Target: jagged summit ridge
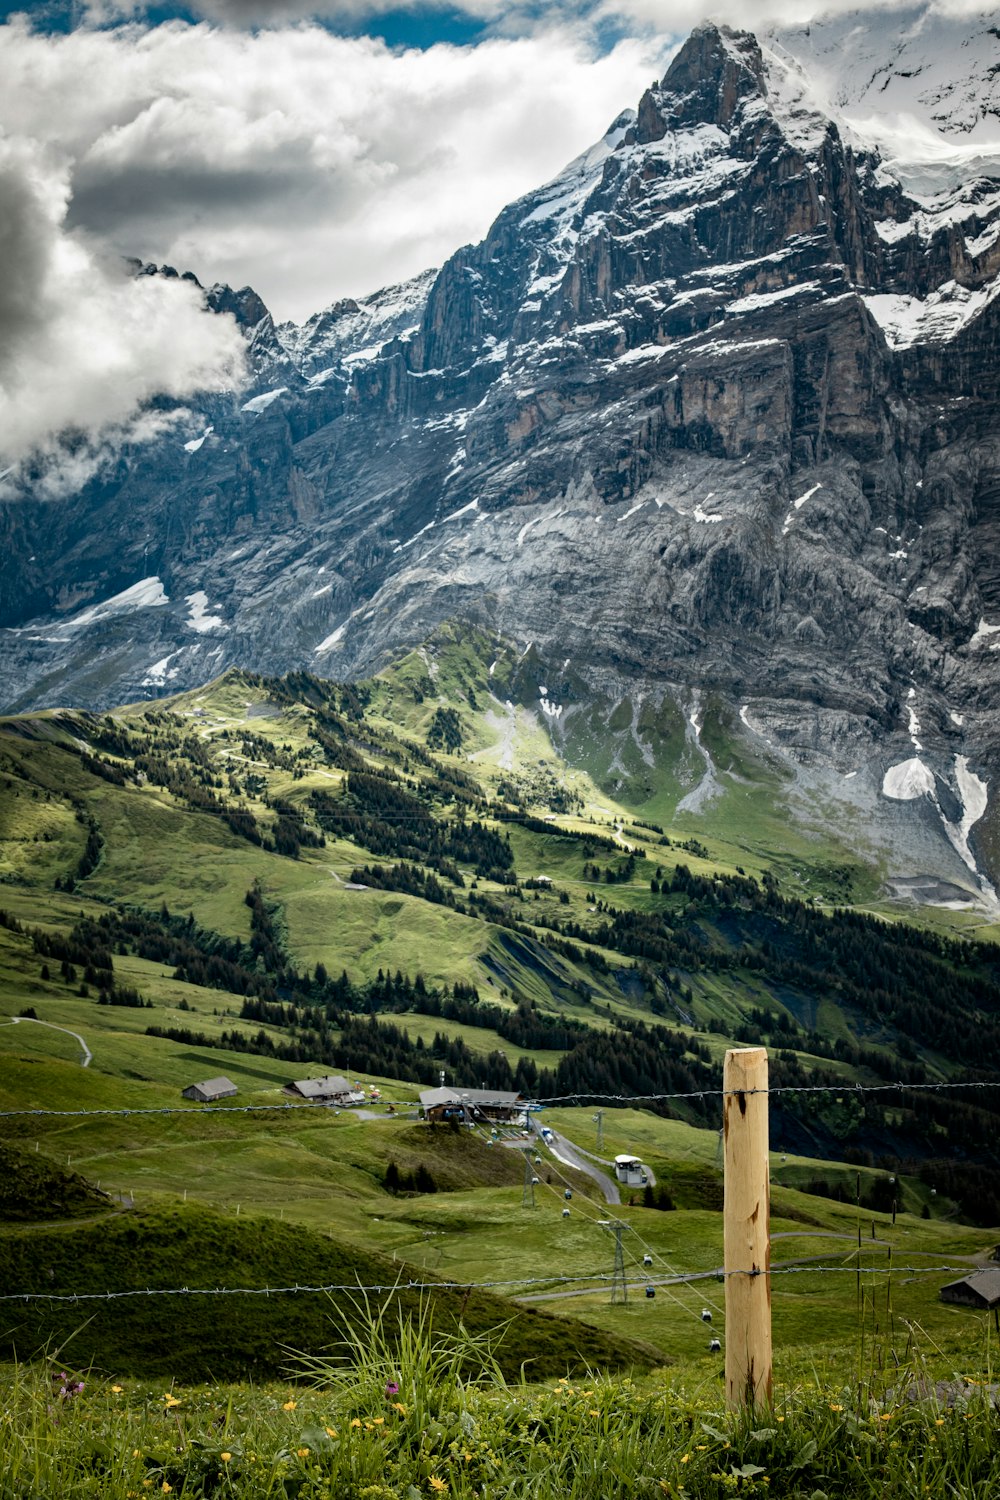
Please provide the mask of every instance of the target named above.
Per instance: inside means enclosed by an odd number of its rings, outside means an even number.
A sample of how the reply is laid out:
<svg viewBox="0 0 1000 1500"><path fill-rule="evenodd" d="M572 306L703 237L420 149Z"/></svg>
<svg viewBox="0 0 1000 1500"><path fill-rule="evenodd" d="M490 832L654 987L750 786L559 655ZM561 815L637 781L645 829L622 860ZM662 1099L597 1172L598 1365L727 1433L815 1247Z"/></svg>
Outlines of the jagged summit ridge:
<svg viewBox="0 0 1000 1500"><path fill-rule="evenodd" d="M729 131L737 114L749 100L766 99L767 91L762 55L756 36L707 21L696 28L674 58L660 84L645 93L639 106L635 142L644 145L663 138L668 130L707 123Z"/></svg>

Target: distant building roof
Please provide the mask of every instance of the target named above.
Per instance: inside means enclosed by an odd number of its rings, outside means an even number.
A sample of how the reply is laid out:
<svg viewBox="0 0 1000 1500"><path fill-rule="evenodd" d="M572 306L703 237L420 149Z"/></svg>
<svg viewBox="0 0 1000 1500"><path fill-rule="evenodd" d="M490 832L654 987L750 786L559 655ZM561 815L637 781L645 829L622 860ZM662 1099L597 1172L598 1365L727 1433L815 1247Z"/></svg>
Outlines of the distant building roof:
<svg viewBox="0 0 1000 1500"><path fill-rule="evenodd" d="M514 1106L522 1100L518 1092L478 1089L473 1088L458 1090L447 1087L439 1087L435 1089L420 1091L420 1103L425 1109L447 1104L456 1104Z"/></svg>
<svg viewBox="0 0 1000 1500"><path fill-rule="evenodd" d="M289 1086L305 1098L323 1098L349 1095L355 1092L352 1084L344 1077L337 1075L327 1075L321 1078L296 1081Z"/></svg>
<svg viewBox="0 0 1000 1500"><path fill-rule="evenodd" d="M205 1102L237 1094L238 1089L228 1078L221 1076L206 1081L193 1084L182 1090L182 1097Z"/></svg>
<svg viewBox="0 0 1000 1500"><path fill-rule="evenodd" d="M979 1269L964 1277L941 1288L940 1295L941 1299L947 1301L959 1301L987 1307L1000 1303L1000 1267Z"/></svg>

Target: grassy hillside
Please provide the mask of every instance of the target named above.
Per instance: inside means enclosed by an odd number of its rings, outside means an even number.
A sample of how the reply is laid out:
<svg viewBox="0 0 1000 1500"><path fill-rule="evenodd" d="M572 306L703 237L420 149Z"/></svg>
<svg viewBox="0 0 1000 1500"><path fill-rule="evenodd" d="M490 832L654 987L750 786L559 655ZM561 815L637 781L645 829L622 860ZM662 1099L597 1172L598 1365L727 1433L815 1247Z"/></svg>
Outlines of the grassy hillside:
<svg viewBox="0 0 1000 1500"><path fill-rule="evenodd" d="M424 1301L441 1332L462 1326L473 1334L506 1326L498 1358L510 1376L525 1368L537 1379L594 1368L648 1368L657 1361L656 1351L636 1338L603 1332L528 1307L517 1309L486 1291L417 1292L408 1288L402 1270L385 1256L344 1246L329 1237L263 1217L233 1220L188 1203L158 1210L112 1214L96 1223L0 1234L0 1284L60 1298L79 1295L83 1301L35 1301L3 1308L0 1353L25 1359L51 1349L75 1365L137 1375L193 1380L273 1377L287 1372L292 1351L317 1355L345 1339L347 1325L364 1296L352 1288L379 1286L385 1291L367 1295L373 1308L387 1300L413 1319ZM85 1300L88 1293L143 1291L150 1286L165 1289L235 1287L333 1287L327 1292L265 1296L140 1296L105 1302Z"/></svg>
<svg viewBox="0 0 1000 1500"><path fill-rule="evenodd" d="M773 874L762 833L753 859L714 839L629 815L516 715L496 742L498 708L539 690L545 665L480 636L446 630L370 683L341 686L300 674L277 682L235 672L198 692L105 716L46 713L0 725L0 1010L37 1012L0 1034L0 1049L69 1058L77 1036L103 1031L99 1068L127 1076L150 1031L180 1046L171 1082L226 1064L279 1086L306 1063L432 1084L443 1065L453 1082L519 1088L530 1094L690 1092L718 1083L718 1061L730 1040L770 1044L778 1083L952 1082L997 1053L1000 980L997 949L881 922L843 904L827 911L795 890L868 900L866 881L824 847L792 850L801 878L789 888ZM993 1095L919 1096L902 1092L891 1104L873 1095L851 1120L830 1100L810 1099L774 1112L776 1139L793 1150L866 1162L941 1163L992 1137ZM990 1150L975 1148L948 1185L984 1218L1000 1217ZM702 730L718 751L727 727L706 701ZM761 787L775 769L764 763L743 767Z"/></svg>
<svg viewBox="0 0 1000 1500"><path fill-rule="evenodd" d="M674 1360L701 1373L711 1367L701 1307L721 1300L714 1281L675 1281L675 1271L711 1276L721 1262L718 1090L727 1045L766 1043L775 1086L793 1089L771 1101L775 1258L819 1271L775 1280L775 1324L789 1369L807 1350L842 1363L845 1319L857 1321L857 1255L887 1283L889 1261L917 1268L896 1286L899 1340L919 1324L943 1351L959 1346L964 1315L943 1307L923 1266L970 1265L990 1250L1000 1221L999 1092L951 1085L1000 1083L1000 965L996 948L870 915L871 882L839 849L775 845L775 824L747 820L741 842L708 821L697 832L658 819L670 798L654 786L643 816L610 799L583 764L570 769L523 705L545 668L488 640L445 633L370 683L341 687L302 674L278 681L235 672L197 693L108 715L46 713L0 723L0 1111L15 1173L7 1195L25 1227L3 1232L4 1285L43 1291L78 1268L76 1290L218 1281L230 1273L274 1284L274 1267L295 1267L294 1283L406 1280L501 1281L522 1297L554 1297L538 1278L561 1277L553 1359L568 1359L581 1338L598 1362ZM607 1163L618 1150L642 1153L657 1187L618 1206L546 1148L510 1133L430 1131L414 1119L417 1094L443 1072L458 1087L510 1088L563 1103L546 1116L569 1139ZM177 1327L175 1370L273 1370L271 1343L318 1340L318 1306L288 1297L281 1313L233 1312L225 1365L196 1366L210 1310ZM110 1303L88 1327L93 1358L148 1368L176 1312L134 1299L127 1314ZM353 1114L287 1107L286 1083L332 1070L383 1091L379 1106ZM68 1336L91 1316L86 1304L32 1304L5 1325L19 1351ZM181 1088L224 1073L249 1115L182 1106ZM613 1218L627 1221L628 1306L586 1278L611 1272ZM727 725L704 704L704 733L718 750ZM630 705L607 706L621 728L644 738ZM666 744L683 732L662 704L656 730ZM528 1147L535 1202L527 1205L521 1147ZM603 1337L639 1340L644 1350L616 1353ZM509 1315L508 1301L484 1304L483 1323ZM751 770L761 787L780 770L764 761Z"/></svg>
<svg viewBox="0 0 1000 1500"><path fill-rule="evenodd" d="M80 1174L62 1169L46 1155L31 1153L6 1142L0 1142L0 1220L10 1223L68 1219L97 1214L109 1206L107 1198Z"/></svg>
<svg viewBox="0 0 1000 1500"><path fill-rule="evenodd" d="M635 1110L605 1110L602 1122L604 1158L621 1148L641 1152L674 1205L672 1212L645 1206L641 1191L618 1207L605 1204L592 1184L541 1147L532 1204L525 1207L520 1153L488 1142L489 1134L429 1130L409 1118L300 1109L250 1114L204 1112L193 1106L176 1115L20 1117L7 1121L31 1159L66 1162L109 1190L116 1213L100 1225L6 1232L2 1278L4 1288L52 1290L53 1243L65 1251L65 1290L113 1290L133 1285L216 1285L257 1270L253 1283L313 1282L315 1271L289 1258L288 1244L316 1243L313 1231L334 1235L337 1252L357 1267L342 1279L383 1285L388 1264L405 1278L507 1283L502 1290L581 1324L652 1345L655 1361L707 1373L712 1363L700 1310L708 1303L722 1332L722 1287L713 1280L722 1260L721 1183L714 1132ZM912 1177L899 1178L888 1193L902 1205L898 1213L858 1206L856 1182L866 1203L889 1183L886 1173L772 1153L774 1265L805 1267L811 1274L775 1275L773 1296L777 1368L786 1378L806 1356L842 1373L850 1365L861 1337L855 1268L864 1266L864 1286L879 1296L884 1334L899 1355L917 1325L938 1351L958 1360L977 1315L939 1303L937 1288L990 1251L996 1234L955 1223L955 1203ZM65 1108L150 1107L177 1101L174 1091L152 1084L125 1084L74 1065L26 1061L4 1072L4 1102L56 1095ZM607 1284L596 1288L587 1278L612 1273L613 1242L603 1221L626 1222L624 1246L631 1291L627 1306L612 1304ZM250 1248L264 1219L290 1234L263 1271L238 1256L226 1236L248 1234ZM563 1109L545 1116L555 1128L589 1151L598 1146L592 1111ZM93 1309L70 1305L57 1322L26 1322L19 1304L6 1326L56 1334L81 1326ZM386 1182L390 1163L410 1179L423 1166L435 1190L392 1192ZM142 1226L143 1252L108 1261L109 1224L117 1244L132 1226ZM206 1233L178 1241L174 1226L179 1201L183 1212L209 1212ZM844 1188L848 1203L800 1190L819 1177ZM151 1315L139 1298L125 1306L139 1317L138 1340ZM243 1100L274 1099L263 1082ZM676 1273L701 1274L706 1280L678 1283ZM294 1299L287 1298L290 1327L298 1327ZM157 1236L169 1252L161 1262L155 1253ZM891 1327L882 1314L892 1304L895 1320Z"/></svg>

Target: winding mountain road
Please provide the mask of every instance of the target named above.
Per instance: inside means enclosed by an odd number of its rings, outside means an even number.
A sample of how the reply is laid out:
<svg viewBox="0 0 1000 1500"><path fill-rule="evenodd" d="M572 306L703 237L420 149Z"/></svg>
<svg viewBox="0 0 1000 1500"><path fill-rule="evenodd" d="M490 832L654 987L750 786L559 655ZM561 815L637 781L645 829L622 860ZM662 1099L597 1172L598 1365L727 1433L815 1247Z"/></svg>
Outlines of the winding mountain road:
<svg viewBox="0 0 1000 1500"><path fill-rule="evenodd" d="M600 1188L607 1204L620 1205L621 1197L618 1185L608 1174L595 1165L593 1160L588 1160L586 1154L554 1131L548 1130L547 1136L542 1136L540 1128L532 1122L539 1145L546 1147L557 1160L591 1178Z"/></svg>

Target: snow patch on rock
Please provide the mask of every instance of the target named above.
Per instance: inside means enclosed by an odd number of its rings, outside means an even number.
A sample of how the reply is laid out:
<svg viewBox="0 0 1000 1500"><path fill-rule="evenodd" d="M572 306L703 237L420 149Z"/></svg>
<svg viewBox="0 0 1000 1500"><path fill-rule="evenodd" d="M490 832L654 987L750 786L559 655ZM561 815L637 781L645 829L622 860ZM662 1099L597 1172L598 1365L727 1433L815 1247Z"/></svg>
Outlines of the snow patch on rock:
<svg viewBox="0 0 1000 1500"><path fill-rule="evenodd" d="M264 411L281 396L287 393L288 388L283 386L252 398L241 406L241 411L256 414Z"/></svg>
<svg viewBox="0 0 1000 1500"><path fill-rule="evenodd" d="M793 502L787 513L782 529L783 534L787 534L789 530L796 511L800 510L805 503L822 487L822 483L816 483Z"/></svg>
<svg viewBox="0 0 1000 1500"><path fill-rule="evenodd" d="M142 580L103 602L89 607L65 623L65 628L75 629L105 618L114 613L125 613L144 608L165 606L170 602L160 578L154 576Z"/></svg>
<svg viewBox="0 0 1000 1500"><path fill-rule="evenodd" d="M221 616L210 614L207 594L200 590L186 596L185 601L189 607L189 616L185 623L188 628L199 633L205 633L223 627L223 621Z"/></svg>
<svg viewBox="0 0 1000 1500"><path fill-rule="evenodd" d="M920 721L913 704L915 696L915 690L912 686L908 692L907 712L908 716L908 729L913 747L919 754L923 748L919 740L920 728Z"/></svg>
<svg viewBox="0 0 1000 1500"><path fill-rule="evenodd" d="M192 453L199 451L208 436L214 432L214 426L209 425L205 428L201 436L188 442L183 445L185 452Z"/></svg>
<svg viewBox="0 0 1000 1500"><path fill-rule="evenodd" d="M980 648L985 645L991 636L1000 633L1000 625L988 624L985 618L981 618L978 627L968 643L970 649ZM995 643L989 648L993 650L1000 648L1000 643Z"/></svg>
<svg viewBox="0 0 1000 1500"><path fill-rule="evenodd" d="M168 681L176 678L179 674L179 668L170 669L169 665L175 655L180 654L176 651L169 654L150 666L145 676L141 681L141 686L162 686Z"/></svg>
<svg viewBox="0 0 1000 1500"><path fill-rule="evenodd" d="M935 796L935 782L933 773L917 756L889 767L884 774L882 788L883 795L893 800L906 801L913 800L923 795Z"/></svg>
<svg viewBox="0 0 1000 1500"><path fill-rule="evenodd" d="M341 641L345 634L348 626L349 621L345 621L312 650L314 655L318 655L330 650L334 647Z"/></svg>
<svg viewBox="0 0 1000 1500"><path fill-rule="evenodd" d="M907 348L919 343L943 343L952 339L1000 293L1000 276L991 282L973 291L952 280L945 282L923 299L900 293L885 293L865 295L863 300L883 332L890 346L897 349Z"/></svg>

